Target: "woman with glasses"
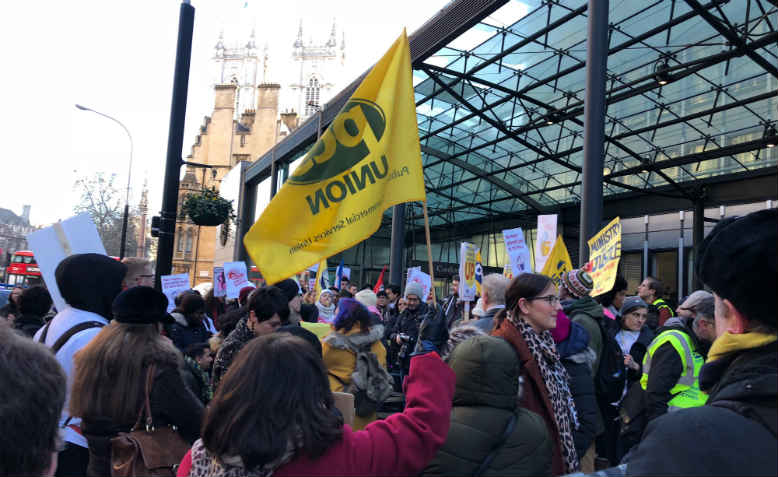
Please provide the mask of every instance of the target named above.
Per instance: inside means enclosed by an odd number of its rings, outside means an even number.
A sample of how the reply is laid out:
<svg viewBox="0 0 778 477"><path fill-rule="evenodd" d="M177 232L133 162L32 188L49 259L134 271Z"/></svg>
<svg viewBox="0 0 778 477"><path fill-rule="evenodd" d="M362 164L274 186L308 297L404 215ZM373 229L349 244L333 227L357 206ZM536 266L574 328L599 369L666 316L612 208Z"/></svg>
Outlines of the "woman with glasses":
<svg viewBox="0 0 778 477"><path fill-rule="evenodd" d="M625 453L639 440L643 427L637 418L643 411L642 389L640 388L639 381L642 374L642 362L648 347L655 336L654 331L647 325L648 305L638 295L625 298L616 320L607 331L616 341L621 349L627 374L624 391L620 400L613 403L603 403L602 409L606 431L600 443L600 450L609 460L612 465L617 465ZM620 414L629 416L632 425L621 427ZM631 388L637 383L635 390Z"/></svg>
<svg viewBox="0 0 778 477"><path fill-rule="evenodd" d="M579 461L575 448L573 432L578 426L575 407L569 388L569 377L561 362L550 331L557 326L557 313L561 308L555 285L551 279L543 275L532 273L525 273L514 278L506 292L506 307L496 317L496 325L491 335L505 338L517 353L522 368L523 392L519 398L521 406L538 414L543 418L552 438L552 475L561 475L579 470Z"/></svg>

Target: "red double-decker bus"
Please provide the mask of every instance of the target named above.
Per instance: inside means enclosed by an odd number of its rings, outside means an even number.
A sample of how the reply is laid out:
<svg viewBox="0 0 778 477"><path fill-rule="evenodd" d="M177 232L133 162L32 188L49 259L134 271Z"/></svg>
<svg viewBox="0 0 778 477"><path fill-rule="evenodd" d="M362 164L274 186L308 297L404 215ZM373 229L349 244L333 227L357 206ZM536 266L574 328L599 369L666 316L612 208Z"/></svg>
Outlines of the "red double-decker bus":
<svg viewBox="0 0 778 477"><path fill-rule="evenodd" d="M42 280L40 269L37 264L34 256L31 251L16 251L13 255L6 269L6 283L16 286L25 287L41 284Z"/></svg>

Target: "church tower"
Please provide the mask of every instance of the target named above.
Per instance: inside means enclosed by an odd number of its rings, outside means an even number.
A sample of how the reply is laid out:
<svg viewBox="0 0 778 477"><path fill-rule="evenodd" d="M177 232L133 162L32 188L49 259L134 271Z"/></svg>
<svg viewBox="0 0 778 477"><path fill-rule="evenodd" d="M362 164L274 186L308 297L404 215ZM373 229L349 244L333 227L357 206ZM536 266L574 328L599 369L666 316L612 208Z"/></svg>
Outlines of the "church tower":
<svg viewBox="0 0 778 477"><path fill-rule="evenodd" d="M303 24L301 19L299 26L297 36L292 49L292 58L296 66L296 74L286 84L289 91L287 109L299 112L301 122L315 114L336 92L335 87L340 84L345 58L345 37L338 46L337 37L337 29L334 20L327 41L319 43L314 43L312 38L305 43L303 37Z"/></svg>
<svg viewBox="0 0 778 477"><path fill-rule="evenodd" d="M256 87L259 79L260 59L256 45L255 30L252 29L249 38L245 44L232 47L225 46L224 35L222 31L214 48L215 50L213 59L214 65L213 85L235 84L237 88L235 119L240 118L245 111L257 109ZM267 59L266 53L263 60Z"/></svg>

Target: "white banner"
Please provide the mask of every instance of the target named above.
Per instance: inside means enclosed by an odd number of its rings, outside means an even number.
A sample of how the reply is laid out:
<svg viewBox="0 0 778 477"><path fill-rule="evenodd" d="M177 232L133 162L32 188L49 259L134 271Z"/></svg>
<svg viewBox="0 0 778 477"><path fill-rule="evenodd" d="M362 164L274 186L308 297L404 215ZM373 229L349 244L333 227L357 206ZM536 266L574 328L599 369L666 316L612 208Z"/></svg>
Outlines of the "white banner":
<svg viewBox="0 0 778 477"><path fill-rule="evenodd" d="M106 255L105 249L94 224L87 213L83 213L34 232L27 236L28 246L33 253L47 288L58 311L64 310L66 304L59 291L55 277L55 271L60 262L67 257L74 254L91 253Z"/></svg>
<svg viewBox="0 0 778 477"><path fill-rule="evenodd" d="M475 270L476 266L476 248L474 244L463 242L461 243L459 277L460 275L460 289L459 294L460 300L468 302L475 300L476 290Z"/></svg>
<svg viewBox="0 0 778 477"><path fill-rule="evenodd" d="M537 225L537 238L535 244L535 272L541 273L552 250L557 236L557 214L550 215L539 215ZM512 272L516 275L516 271Z"/></svg>
<svg viewBox="0 0 778 477"><path fill-rule="evenodd" d="M235 299L239 297L240 289L246 286L254 286L248 280L246 264L241 261L239 262L228 262L224 263L224 273L226 284L226 294L227 298Z"/></svg>
<svg viewBox="0 0 778 477"><path fill-rule="evenodd" d="M221 297L226 296L226 282L223 267L214 267L213 271L214 283L214 297Z"/></svg>
<svg viewBox="0 0 778 477"><path fill-rule="evenodd" d="M183 292L191 289L190 284L190 278L188 274L184 273L183 274L169 275L164 275L160 277L162 289L162 293L168 298L168 303L167 312L170 313L175 307L174 301L176 296Z"/></svg>
<svg viewBox="0 0 778 477"><path fill-rule="evenodd" d="M530 253L530 251L526 243L524 234L521 228L502 230L504 241L509 260L509 269L513 276L517 276L523 273L532 271Z"/></svg>

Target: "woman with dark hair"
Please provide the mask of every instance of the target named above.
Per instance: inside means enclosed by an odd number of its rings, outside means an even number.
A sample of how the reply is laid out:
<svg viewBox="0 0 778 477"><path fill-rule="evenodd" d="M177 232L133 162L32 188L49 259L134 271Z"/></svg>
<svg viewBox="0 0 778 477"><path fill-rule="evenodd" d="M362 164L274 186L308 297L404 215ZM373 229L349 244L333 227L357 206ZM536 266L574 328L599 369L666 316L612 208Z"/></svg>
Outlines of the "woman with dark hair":
<svg viewBox="0 0 778 477"><path fill-rule="evenodd" d="M552 475L558 475L579 471L579 461L575 447L573 432L578 426L575 406L569 387L569 377L561 361L550 332L557 325L557 313L561 308L555 284L549 277L535 273L524 273L514 278L506 292L506 307L495 318L497 322L491 335L505 338L513 347L517 354L522 367L521 372L524 382L524 392L520 402L522 406L540 415L544 420L552 437Z"/></svg>
<svg viewBox="0 0 778 477"><path fill-rule="evenodd" d="M180 355L169 341L160 334L162 323L170 319L166 312L167 297L150 287L132 287L118 295L113 304L114 318L90 343L75 355L75 371L70 402L70 415L81 417L81 431L88 441L89 453L88 476L111 476L111 439L121 432L129 432L137 423L139 412L145 399L145 384L149 373L152 377L150 404L153 426L158 427L168 425L175 426L182 437L192 443L198 436L203 410L202 402L186 387L178 368L182 365Z"/></svg>
<svg viewBox="0 0 778 477"><path fill-rule="evenodd" d="M613 287L610 291L603 294L595 298L602 306L605 316L615 320L622 306L627 293L628 283L625 278L620 275L618 275L615 280Z"/></svg>
<svg viewBox="0 0 778 477"><path fill-rule="evenodd" d="M23 291L19 300L19 311L13 320L13 328L22 334L29 337L33 337L38 330L44 325L44 317L49 311L53 302L48 290L42 286L33 286Z"/></svg>
<svg viewBox="0 0 778 477"><path fill-rule="evenodd" d="M205 316L205 301L198 293L186 293L182 297L179 305L169 314L174 318L175 322L165 327L167 335L169 336L177 348L184 351L193 343L207 342L211 334L208 330L204 322Z"/></svg>
<svg viewBox="0 0 778 477"><path fill-rule="evenodd" d="M202 439L196 442L179 467L178 475L192 477L318 475L348 475L371 476L419 474L445 440L448 428L455 378L453 373L434 352L414 357L406 384L406 407L404 411L371 424L364 431L353 431L337 412L324 365L314 349L300 338L284 333L274 333L251 341L239 354L208 408L202 429Z"/></svg>
<svg viewBox="0 0 778 477"><path fill-rule="evenodd" d="M381 341L384 331L383 325L379 324L371 325L371 317L366 307L353 298L341 298L338 305L333 323L333 331L322 340L322 351L324 364L327 369L330 383L330 389L334 392L344 392L351 382L356 366L356 355L353 349L366 348L377 357L379 365L386 368L386 350ZM376 419L375 413L368 416L355 416L354 423L354 429L362 429L368 424Z"/></svg>
<svg viewBox="0 0 778 477"><path fill-rule="evenodd" d="M272 286L258 289L252 294L246 310L246 314L238 322L224 341L219 349L213 364L212 373L212 388L216 390L223 376L227 371L238 352L250 341L256 337L271 333L288 322L289 314L288 302L279 288Z"/></svg>

